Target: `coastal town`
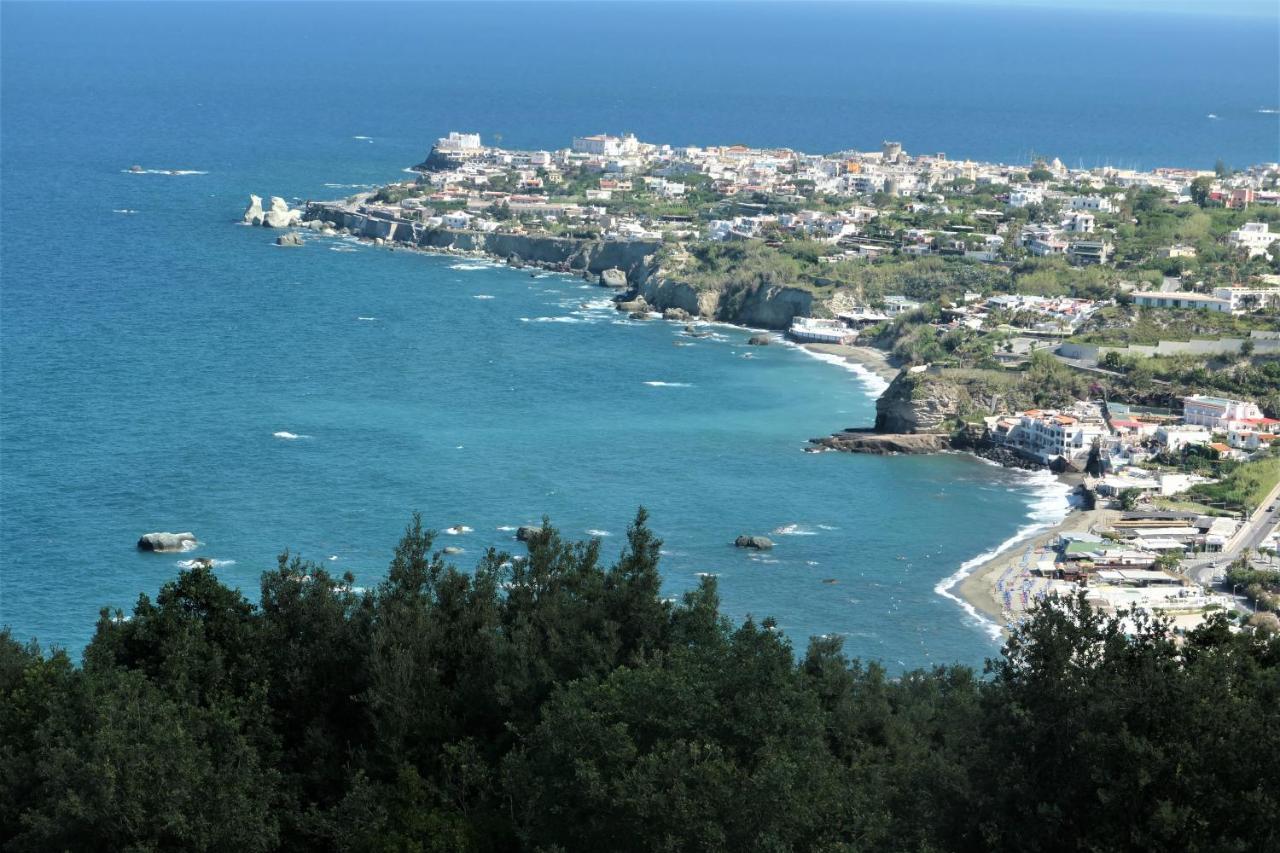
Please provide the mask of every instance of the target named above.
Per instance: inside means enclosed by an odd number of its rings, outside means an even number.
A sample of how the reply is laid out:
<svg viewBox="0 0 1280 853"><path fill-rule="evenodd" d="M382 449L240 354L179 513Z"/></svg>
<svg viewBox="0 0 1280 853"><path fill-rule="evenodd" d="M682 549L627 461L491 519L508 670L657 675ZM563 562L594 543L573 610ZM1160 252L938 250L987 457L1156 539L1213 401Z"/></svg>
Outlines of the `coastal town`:
<svg viewBox="0 0 1280 853"><path fill-rule="evenodd" d="M1183 631L1218 609L1267 623L1280 598L1276 532L1280 471L1280 164L1153 169L1071 168L1051 157L1018 166L951 159L944 153L912 154L889 140L875 150L813 155L789 149L652 144L628 134L580 136L560 150L517 151L484 144L479 134L452 132L437 140L410 179L292 211L278 198L265 213L255 198L245 222L350 235L382 245L486 255L502 261L580 274L616 291L616 306L638 320L656 316L683 324L715 319L783 334L796 343L856 362L893 381L878 403L875 428L855 427L814 442L813 449L891 452L966 450L1007 465L1051 468L1076 487L1081 507L1050 532L1003 554L967 578L960 591L981 613L1010 625L1044 596L1082 593L1107 612L1142 610L1167 616Z"/></svg>

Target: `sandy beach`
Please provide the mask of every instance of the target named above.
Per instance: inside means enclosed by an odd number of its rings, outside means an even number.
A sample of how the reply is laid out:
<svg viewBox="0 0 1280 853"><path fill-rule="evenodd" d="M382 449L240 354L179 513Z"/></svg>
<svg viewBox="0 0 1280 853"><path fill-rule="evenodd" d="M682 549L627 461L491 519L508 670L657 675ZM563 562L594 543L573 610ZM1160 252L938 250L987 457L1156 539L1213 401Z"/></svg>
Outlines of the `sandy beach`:
<svg viewBox="0 0 1280 853"><path fill-rule="evenodd" d="M1073 510L1059 523L1028 540L1023 540L1004 550L978 567L954 588L955 592L984 616L1005 626L1011 613L1005 610L1003 594L998 587L1002 582L1005 589L1023 584L1030 576L1028 570L1061 533L1086 531L1109 526L1117 515L1117 511L1105 509ZM1015 598L1013 611L1022 610L1020 602ZM1024 556L1027 560L1025 567L1023 563Z"/></svg>
<svg viewBox="0 0 1280 853"><path fill-rule="evenodd" d="M857 364L887 382L892 382L900 372L900 368L892 363L889 354L879 349L868 346L810 343L805 343L802 347L811 352L840 357L852 364Z"/></svg>

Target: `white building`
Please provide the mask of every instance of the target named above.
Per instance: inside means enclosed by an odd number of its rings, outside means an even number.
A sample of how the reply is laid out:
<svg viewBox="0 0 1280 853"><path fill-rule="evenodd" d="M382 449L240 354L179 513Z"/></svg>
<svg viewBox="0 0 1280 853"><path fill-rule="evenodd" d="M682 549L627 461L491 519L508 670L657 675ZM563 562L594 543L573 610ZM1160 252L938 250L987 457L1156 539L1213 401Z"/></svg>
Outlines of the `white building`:
<svg viewBox="0 0 1280 853"><path fill-rule="evenodd" d="M1110 213L1114 209L1110 199L1095 195L1087 196L1075 196L1070 198L1068 202L1068 208L1074 211L1089 211Z"/></svg>
<svg viewBox="0 0 1280 853"><path fill-rule="evenodd" d="M1072 214L1064 219L1064 225L1067 231L1074 233L1092 233L1095 231L1096 221L1093 214L1084 212L1078 212Z"/></svg>
<svg viewBox="0 0 1280 853"><path fill-rule="evenodd" d="M1028 187L1012 191L1010 194L1008 203L1010 207L1021 208L1026 207L1032 204L1039 204L1043 202L1043 190L1037 187Z"/></svg>
<svg viewBox="0 0 1280 853"><path fill-rule="evenodd" d="M1233 423L1264 418L1263 414L1257 405L1251 402L1204 395L1194 395L1183 398L1183 420L1190 425L1197 425L1216 430L1227 431Z"/></svg>
<svg viewBox="0 0 1280 853"><path fill-rule="evenodd" d="M1005 443L1015 446L1024 453L1037 459L1046 464L1061 456L1069 460L1077 459L1089 454L1095 439L1102 439L1109 434L1106 424L1100 420L1087 420L1055 411L1041 410L1030 410L1017 417L1017 421L1004 436Z"/></svg>
<svg viewBox="0 0 1280 853"><path fill-rule="evenodd" d="M894 316L916 310L921 307L921 303L900 295L887 295L883 299L885 313L890 316Z"/></svg>
<svg viewBox="0 0 1280 853"><path fill-rule="evenodd" d="M1215 295L1181 292L1140 291L1131 294L1135 304L1141 307L1199 309L1228 313L1232 311L1230 302Z"/></svg>
<svg viewBox="0 0 1280 853"><path fill-rule="evenodd" d="M440 151L456 153L473 153L482 150L480 135L476 133L466 133L450 132L448 136L437 139L435 148Z"/></svg>
<svg viewBox="0 0 1280 853"><path fill-rule="evenodd" d="M1169 425L1158 428L1154 435L1154 440L1164 449L1168 451L1177 451L1187 446L1206 445L1210 443L1212 436L1208 428L1200 425L1185 425L1181 426Z"/></svg>
<svg viewBox="0 0 1280 853"><path fill-rule="evenodd" d="M1214 289L1214 296L1228 303L1231 312L1242 312L1266 308L1280 309L1280 287L1219 287Z"/></svg>
<svg viewBox="0 0 1280 853"><path fill-rule="evenodd" d="M445 228L456 229L464 229L468 228L473 217L465 211L452 211L442 215L441 220Z"/></svg>
<svg viewBox="0 0 1280 853"><path fill-rule="evenodd" d="M633 154L639 151L639 143L635 136L630 134L622 137L616 137L603 134L581 137L575 137L572 142L572 147L575 152L584 153L600 156L615 157L626 154Z"/></svg>
<svg viewBox="0 0 1280 853"><path fill-rule="evenodd" d="M1280 234L1269 232L1269 223L1259 222L1246 223L1242 228L1228 233L1228 243L1231 247L1245 250L1252 257L1264 254L1272 243L1280 238Z"/></svg>

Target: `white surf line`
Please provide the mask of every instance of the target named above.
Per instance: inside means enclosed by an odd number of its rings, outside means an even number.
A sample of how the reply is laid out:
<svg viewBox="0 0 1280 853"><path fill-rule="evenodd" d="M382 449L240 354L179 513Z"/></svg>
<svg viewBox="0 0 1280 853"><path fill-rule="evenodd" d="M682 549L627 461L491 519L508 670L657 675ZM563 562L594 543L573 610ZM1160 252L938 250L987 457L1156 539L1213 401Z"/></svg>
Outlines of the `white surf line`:
<svg viewBox="0 0 1280 853"><path fill-rule="evenodd" d="M942 579L934 588L935 593L953 601L961 607L977 626L983 628L993 640L999 640L1005 626L981 613L971 604L952 590L973 574L976 569L1005 552L1062 522L1072 509L1069 499L1071 487L1061 482L1050 472L1043 470L1035 472L1027 472L1029 477L1039 481L1038 500L1033 500L1026 515L1033 519L1033 523L1022 526L1010 537L993 549L984 552L965 562L952 574Z"/></svg>

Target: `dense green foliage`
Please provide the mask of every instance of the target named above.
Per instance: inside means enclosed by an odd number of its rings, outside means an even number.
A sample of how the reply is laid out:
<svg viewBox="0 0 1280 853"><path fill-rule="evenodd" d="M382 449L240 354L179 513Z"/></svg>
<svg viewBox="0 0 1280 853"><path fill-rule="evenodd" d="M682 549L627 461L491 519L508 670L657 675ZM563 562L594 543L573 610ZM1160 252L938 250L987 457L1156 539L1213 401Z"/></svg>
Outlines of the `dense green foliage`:
<svg viewBox="0 0 1280 853"><path fill-rule="evenodd" d="M1142 344L1152 345L1162 341L1185 341L1194 338L1247 337L1252 330L1280 331L1280 317L1273 311L1261 311L1251 314L1233 314L1214 311L1190 309L1144 308L1128 305L1118 305L1101 308L1072 340L1077 342L1109 345Z"/></svg>
<svg viewBox="0 0 1280 853"><path fill-rule="evenodd" d="M1263 458L1247 462L1223 464L1217 473L1221 478L1218 482L1194 485L1189 493L1192 497L1205 502L1220 502L1249 511L1257 507L1280 480L1280 452L1274 451Z"/></svg>
<svg viewBox="0 0 1280 853"><path fill-rule="evenodd" d="M1101 367L1122 373L1123 377L1119 385L1137 391L1151 389L1153 380L1168 383L1168 396L1177 397L1197 393L1213 393L1255 401L1268 417L1280 417L1280 356L1271 355L1246 358L1227 356L1200 356L1188 354L1155 357L1127 356L1111 350L1099 361Z"/></svg>
<svg viewBox="0 0 1280 853"><path fill-rule="evenodd" d="M1280 801L1272 766L1280 750L1280 639L1214 622L1175 645L1162 627L1140 620L1134 636L1078 601L1044 609L1012 636L984 679L961 665L889 677L879 665L848 661L835 638L814 639L801 659L768 620L733 627L720 614L713 579L675 605L659 597L658 543L640 511L617 563L601 566L598 542L570 545L545 525L524 560L490 552L472 574L446 566L416 518L405 533L384 582L367 594L314 565L285 557L264 577L258 606L198 567L139 600L131 618L104 613L81 666L0 635L0 835L9 850L329 850L382 851L529 850L1116 851L1125 850L1248 851L1274 848Z"/></svg>
<svg viewBox="0 0 1280 853"><path fill-rule="evenodd" d="M1255 607L1264 611L1280 611L1280 571L1269 568L1254 568L1246 556L1232 564L1226 574L1226 583L1234 588L1238 586L1253 600Z"/></svg>

